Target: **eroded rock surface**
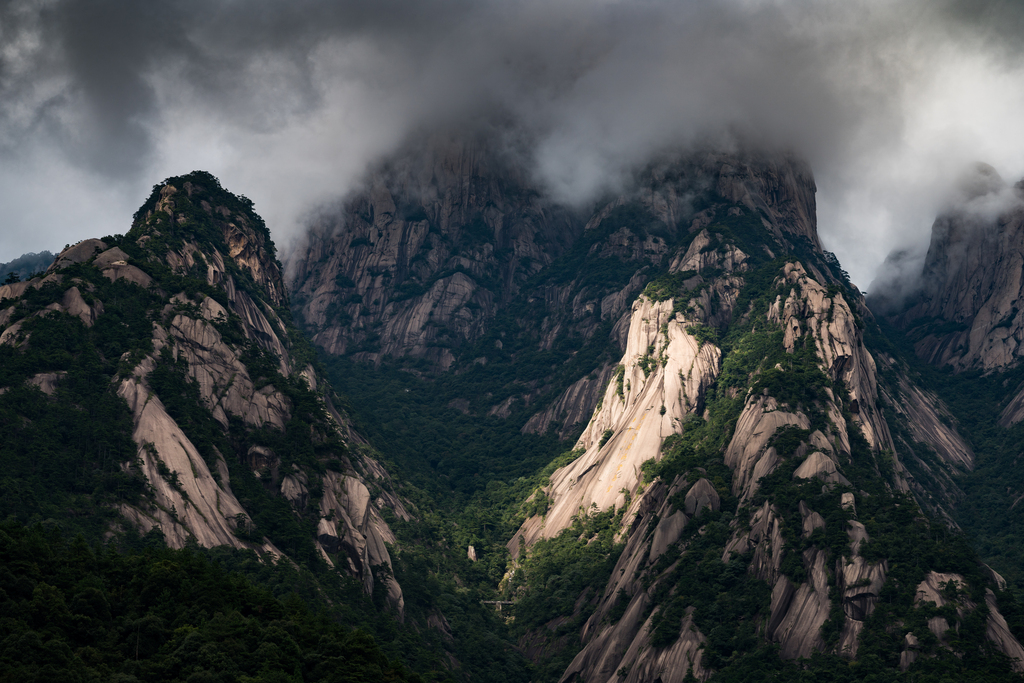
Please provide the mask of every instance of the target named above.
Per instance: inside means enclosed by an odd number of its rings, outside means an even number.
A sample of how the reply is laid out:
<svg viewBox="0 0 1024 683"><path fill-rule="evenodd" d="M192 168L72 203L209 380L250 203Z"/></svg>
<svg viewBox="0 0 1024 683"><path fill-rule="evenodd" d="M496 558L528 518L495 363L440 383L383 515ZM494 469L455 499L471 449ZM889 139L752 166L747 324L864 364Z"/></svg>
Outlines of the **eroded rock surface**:
<svg viewBox="0 0 1024 683"><path fill-rule="evenodd" d="M594 504L600 510L624 504L626 494L635 492L640 480L640 466L647 460L658 457L663 439L681 429L685 416L702 409L704 392L719 372L720 350L712 344L703 344L686 331L686 321L674 313L671 300L658 303L642 298L635 304L622 363L605 390L601 405L577 443L577 447L586 449L584 454L570 465L555 472L551 478L550 495L553 501L542 526L526 528L509 542L510 548L518 547L520 535L528 546L538 538L551 536L568 527L580 508L587 510ZM607 430L612 431L608 439L602 439Z"/></svg>
<svg viewBox="0 0 1024 683"><path fill-rule="evenodd" d="M117 317L105 334L120 335L117 349L130 348L120 358L102 359L117 368L112 388L127 403L137 453L120 466L126 475L144 479L146 493L117 506L124 519L143 533L159 528L168 545L177 549L193 541L207 547L222 545L255 550L269 561L311 558L289 558L255 522L261 510L245 509L236 493L243 477L255 477L254 485L288 501L294 515L318 516L316 538L309 539L326 562L361 579L366 591L385 590L388 602L401 616L404 604L400 586L389 577L391 561L386 545L396 541L380 512L389 506L399 518L410 519L401 500L389 490L389 477L375 461L346 446L352 431L330 401L329 388L309 364L292 361L293 335L281 271L265 226L247 202L223 191L212 176L199 172L160 185L138 215L131 231L116 246L90 239L63 250L44 277L0 287L0 298L10 303L0 308L0 342L25 350L32 344L32 321L39 316L58 315L75 317L88 330L99 330L113 307ZM26 380L51 396L60 391L66 372L39 372ZM281 441L287 433L322 460L317 464L263 443ZM125 286L137 288L142 318L125 318ZM26 293L52 302L22 306ZM226 438L211 442L205 430L220 428ZM200 413L182 407L182 400L199 402ZM296 427L296 398L306 406ZM102 291L115 298L105 306ZM225 449L238 442L239 453ZM381 493L371 497L370 484Z"/></svg>
<svg viewBox="0 0 1024 683"><path fill-rule="evenodd" d="M937 218L933 225L930 245L916 283L891 282L887 273L880 273L878 289L872 292L872 306L887 315L913 336L917 353L927 361L957 369L1002 370L1015 365L1024 352L1024 312L1019 305L1024 293L1024 183L1010 187L991 167L979 165L975 172L975 181L964 187L960 203Z"/></svg>

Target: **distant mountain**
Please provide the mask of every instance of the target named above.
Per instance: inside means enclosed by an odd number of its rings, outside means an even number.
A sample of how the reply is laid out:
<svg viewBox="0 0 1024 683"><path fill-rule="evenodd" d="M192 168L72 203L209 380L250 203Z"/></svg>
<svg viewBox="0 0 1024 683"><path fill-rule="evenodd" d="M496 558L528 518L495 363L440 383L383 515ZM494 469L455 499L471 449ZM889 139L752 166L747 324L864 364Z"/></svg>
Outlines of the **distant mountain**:
<svg viewBox="0 0 1024 683"><path fill-rule="evenodd" d="M10 278L12 273L20 280L29 278L31 275L45 271L53 262L54 256L50 251L44 251L37 253L27 253L7 263L0 263L0 283Z"/></svg>
<svg viewBox="0 0 1024 683"><path fill-rule="evenodd" d="M885 365L901 365L918 391L941 399L947 407L940 421L965 435L972 451L971 458L963 458L963 475L950 482L957 490L954 519L974 538L984 560L999 568L1019 589L1024 587L1024 545L1020 540L1024 531L1024 471L1020 466L1021 444L1024 439L1024 284L1024 180L1010 185L988 165L978 164L965 178L959 195L935 221L927 254L916 269L899 265L900 255L890 256L891 271L881 273L868 302L885 328L886 342L879 345L877 356ZM910 427L918 436L924 431L920 420L911 419ZM914 445L915 452L928 451Z"/></svg>

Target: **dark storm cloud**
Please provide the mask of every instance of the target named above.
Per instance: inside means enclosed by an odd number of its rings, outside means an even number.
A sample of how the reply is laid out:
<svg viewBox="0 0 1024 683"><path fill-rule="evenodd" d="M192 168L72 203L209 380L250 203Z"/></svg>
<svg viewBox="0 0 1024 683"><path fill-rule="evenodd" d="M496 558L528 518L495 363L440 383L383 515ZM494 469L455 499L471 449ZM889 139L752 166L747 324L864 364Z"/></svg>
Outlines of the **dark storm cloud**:
<svg viewBox="0 0 1024 683"><path fill-rule="evenodd" d="M794 0L587 2L581 0L303 1L182 0L156 3L121 0L10 0L0 3L0 200L7 210L0 233L0 257L51 247L97 233L121 232L150 185L169 175L207 167L232 189L252 197L281 242L298 233L305 212L352 189L367 166L397 148L408 135L467 122L501 121L508 140L555 199L579 202L618 182L663 150L709 140L725 146L743 141L794 149L810 159L819 181L823 237L862 282L891 248L920 242L951 179L968 162L984 158L1010 176L1024 170L1024 139L1010 124L1024 93L1019 44L1020 13L1013 4L860 0L840 4Z"/></svg>

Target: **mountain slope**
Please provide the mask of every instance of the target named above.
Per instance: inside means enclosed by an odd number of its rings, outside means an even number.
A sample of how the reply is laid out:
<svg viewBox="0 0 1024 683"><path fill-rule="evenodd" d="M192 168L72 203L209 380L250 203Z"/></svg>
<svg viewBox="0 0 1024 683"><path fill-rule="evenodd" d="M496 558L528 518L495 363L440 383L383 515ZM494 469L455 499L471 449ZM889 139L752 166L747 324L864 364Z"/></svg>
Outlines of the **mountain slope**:
<svg viewBox="0 0 1024 683"><path fill-rule="evenodd" d="M392 562L385 545L395 538L380 514L382 506L407 517L400 500L383 492L373 501L368 487L386 486L387 476L374 461L347 445L346 424L321 388L309 350L291 326L285 289L269 233L247 200L224 191L214 177L198 171L157 185L126 236L86 240L63 250L43 277L0 287L4 386L8 424L30 424L71 402L100 422L99 435L72 457L75 472L99 471L103 485L90 497L103 508L82 511L112 520L115 509L122 520L111 529L157 530L172 549L193 541L204 547L225 545L304 563L326 562L360 578L366 591L385 590L394 609L402 611L402 591L395 581L373 576L374 567ZM27 520L49 508L35 500L25 507L9 504L7 511ZM21 481L40 498L52 497L37 485L39 473L25 468ZM83 482L73 475L56 487L79 499ZM108 416L97 417L89 393L99 393ZM112 384L120 402L103 390ZM62 433L62 440L74 443L76 435ZM7 440L4 448L21 448Z"/></svg>
<svg viewBox="0 0 1024 683"><path fill-rule="evenodd" d="M961 475L946 482L934 494L955 501L954 519L975 539L983 558L1004 573L1018 589L1024 584L1020 568L1024 557L1018 540L1024 527L1020 499L1024 491L1018 467L1024 374L1020 364L1021 255L1024 244L1024 186L1005 183L992 168L981 164L968 177L962 197L934 221L929 249L919 271L882 271L868 301L880 317L887 339L879 341L879 350L899 376L893 384L903 385L902 398L918 393L943 401L948 408L939 412L940 424L928 423L931 433L953 425L966 437L963 445L943 439L929 445ZM906 441L924 441L920 423L913 434ZM899 262L895 254L886 263ZM913 446L915 452L929 449Z"/></svg>
<svg viewBox="0 0 1024 683"><path fill-rule="evenodd" d="M935 544L931 522L914 517L909 473L900 461L878 403L876 365L864 345L860 315L847 299L864 311L861 296L831 275L824 254L804 253L802 258L750 259L766 246L773 253L783 252L770 236L728 239L712 225L699 234L663 281L656 280L636 303L621 370L576 446L585 452L569 466L554 472L540 494L548 502L545 514L528 519L510 545L511 551L572 528L574 516L617 509L625 546L603 590L581 597L592 611L582 630L583 647L561 679L683 680L686 675L731 679L760 657L758 642L776 643L783 660L828 652L860 661L867 651L893 669L905 668L923 654L953 662L941 648L917 646L928 634L909 628L904 639L893 637L891 624L911 622L927 612L929 584L952 579L971 587L972 608L990 597L972 634L972 659L995 648L1020 661L1024 651L1004 624L993 597L1003 584L983 573L965 544ZM530 594L530 559L527 552L518 589ZM909 571L907 565L916 552L930 558ZM879 608L881 595L901 604ZM935 410L919 400L921 410Z"/></svg>
<svg viewBox="0 0 1024 683"><path fill-rule="evenodd" d="M537 245L517 241L498 281L483 282L485 269L459 259L486 263L517 214L492 198L501 186L479 151L448 150L461 174L445 176L413 155L392 165L425 184L415 193L383 171L371 181L372 191L348 203L331 231L321 227L298 266L299 313L323 350L351 358L327 362L335 377L360 376L345 386L363 423L382 413L358 361L370 360L391 385L387 406L417 415L415 426L393 422L370 437L375 443L416 444L400 461L443 497L445 482L459 482L452 515L454 534L491 568L510 557L500 592L514 603L514 629L542 679L681 680L688 677L744 680L757 670L796 676L794 658L811 657L816 672L875 674L887 680L942 670L1008 676L1023 658L1013 597L958 533L946 527L963 497L962 476L976 465L973 451L935 391L917 386L914 370L876 326L861 296L816 238L812 176L798 161L784 156L700 154L668 160L640 174L635 188L599 202L592 212L533 211L527 235L562 226L567 242L525 274L514 259ZM564 438L582 432L571 451L531 470L527 442L512 438L523 460L518 470L497 463L488 443L514 427L527 432L540 426ZM432 336L397 334L393 325L418 307L439 312ZM322 312L346 289L372 293L373 305L336 320ZM447 236L446 250L403 241L411 220ZM421 438L450 427L482 435L467 441ZM386 247L399 258L379 272L363 258ZM429 185L492 188L435 198ZM476 210L479 246L457 245ZM462 288L458 297L437 283L452 277L443 268L456 268ZM412 206L409 214L361 210L386 196L383 206ZM368 328L382 331L352 347L337 341ZM463 218L436 222L453 195Z"/></svg>

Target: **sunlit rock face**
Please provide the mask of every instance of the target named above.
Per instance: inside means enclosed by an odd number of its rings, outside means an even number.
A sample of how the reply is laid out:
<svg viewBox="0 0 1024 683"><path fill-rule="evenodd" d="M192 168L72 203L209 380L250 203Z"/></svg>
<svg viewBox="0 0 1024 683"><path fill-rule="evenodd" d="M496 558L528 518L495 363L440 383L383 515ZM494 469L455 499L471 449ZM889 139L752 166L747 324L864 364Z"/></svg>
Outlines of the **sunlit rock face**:
<svg viewBox="0 0 1024 683"><path fill-rule="evenodd" d="M503 583L510 599L538 587L524 585L532 552L564 533L585 544L577 520L602 514L611 519L623 548L605 585L588 587L569 613L524 636L519 645L531 656L541 656L547 636L579 617L582 647L561 678L616 681L707 679L723 662L713 650L720 636L678 578L693 546L720 571L743 574L763 590L762 603L748 614L754 641L774 644L785 660L826 652L855 658L890 579L890 563L869 551L873 526L857 513L884 495L900 501L908 494L942 517L960 494L955 475L973 467L974 456L939 399L917 388L895 358L872 356L864 340L871 313L832 255L823 251L815 231L814 180L801 162L785 155L696 153L656 163L638 175L637 183L584 209L553 206L510 161L485 153L486 143L435 141L382 167L337 211L322 216L294 261L295 309L321 349L367 363L398 362L427 378L489 363L482 341L501 350L511 315L518 335L539 352L552 350L568 329L580 345L599 333L611 339L614 351L562 384L556 398L539 407L522 429L576 437L571 459L531 492L525 520L506 543L512 560ZM551 387L540 378L513 397L478 408L467 400L449 404L464 414L509 418L514 403L526 404ZM586 277L595 255L621 266L602 283ZM990 638L1005 652L1016 652L999 634ZM711 551L700 543L710 535L720 539ZM913 473L900 459L914 458Z"/></svg>
<svg viewBox="0 0 1024 683"><path fill-rule="evenodd" d="M942 402L912 385L890 359L884 360L894 379L880 380L877 362L864 344L864 316L870 316L860 292L843 284L815 240L797 241L800 231L774 230L766 217L760 238L739 238L697 214L688 244L666 259L678 290L669 297L653 283L634 302L622 333L623 352L576 447L577 459L553 473L537 495L545 510L526 520L507 545L511 554L528 557L530 546L572 528L577 516L617 509L623 550L602 593L586 602L593 611L581 632L583 646L561 680L682 680L690 673L703 680L715 671L706 654L709 635L692 605L682 611L671 601L673 576L695 539L707 531L702 514L731 506L737 511L720 557L724 567L742 557L748 574L766 586L766 608L757 618L759 638L778 644L781 657L795 660L821 650L857 659L862 633L888 581L889 562L861 554L872 538L857 516L856 482L867 462L891 493L927 497L937 487L948 486L947 506L958 492L950 474L973 467L973 454L948 420ZM731 473L731 487L698 465L659 471L659 461L681 457L675 444L686 443L688 432L706 433L718 423L728 432L718 434L721 460ZM885 412L894 409L898 420L917 419L920 442L932 444L937 453L924 480L913 477L900 460ZM806 501L777 496L780 474L809 493ZM995 617L988 638L1013 657L1019 644L1005 640ZM734 421L715 423L725 397L733 401ZM822 541L838 532L845 539L840 557ZM809 382L827 387L812 398L792 393ZM800 256L775 259L776 252L798 251L794 243L805 247ZM757 277L759 291L745 287ZM651 479L647 472L673 472ZM749 373L736 380L737 367Z"/></svg>

